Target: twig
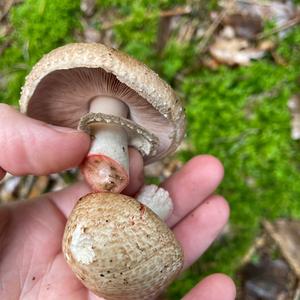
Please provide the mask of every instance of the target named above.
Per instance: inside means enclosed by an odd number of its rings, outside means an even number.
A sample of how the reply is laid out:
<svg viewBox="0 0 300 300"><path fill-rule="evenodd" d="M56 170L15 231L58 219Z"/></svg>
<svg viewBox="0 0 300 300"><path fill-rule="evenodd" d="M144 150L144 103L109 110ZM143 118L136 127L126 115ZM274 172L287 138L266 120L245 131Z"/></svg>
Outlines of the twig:
<svg viewBox="0 0 300 300"><path fill-rule="evenodd" d="M216 30L219 25L222 21L227 13L227 9L224 9L219 15L208 28L204 34L203 38L202 39L199 44L198 49L198 53L201 54L205 49L212 36Z"/></svg>
<svg viewBox="0 0 300 300"><path fill-rule="evenodd" d="M293 300L299 300L300 298L300 283L299 283L293 298Z"/></svg>
<svg viewBox="0 0 300 300"><path fill-rule="evenodd" d="M8 25L7 25L6 29L8 30L3 34L8 37L1 43L3 44L0 44L0 57L3 54L7 47L8 48L11 44L13 39L12 38L10 34L13 30L11 29L13 28Z"/></svg>
<svg viewBox="0 0 300 300"><path fill-rule="evenodd" d="M163 18L166 17L172 17L179 16L183 15L190 14L192 11L190 6L185 6L183 7L178 7L174 9L170 10L162 11L159 13L159 16ZM111 22L106 24L103 24L102 29L102 30L106 30L110 29L115 26L123 24L133 19L132 15L128 17L126 17L115 22ZM145 18L150 19L156 16L158 16L157 15L153 13L148 13L150 14L145 15Z"/></svg>
<svg viewBox="0 0 300 300"><path fill-rule="evenodd" d="M6 39L0 46L0 56L2 55L7 48L11 45L12 41L12 39Z"/></svg>
<svg viewBox="0 0 300 300"><path fill-rule="evenodd" d="M160 17L170 17L184 15L189 14L193 11L192 10L190 6L186 6L182 7L177 7L171 10L162 11L160 14Z"/></svg>
<svg viewBox="0 0 300 300"><path fill-rule="evenodd" d="M181 7L177 7L171 10L162 11L160 14L160 18L158 31L157 38L157 43L156 47L158 53L161 53L165 46L170 36L172 30L171 29L171 24L174 17L182 16L183 15L189 14L193 11L192 10L190 6L185 6Z"/></svg>
<svg viewBox="0 0 300 300"><path fill-rule="evenodd" d="M245 265L250 261L252 257L255 253L256 252L267 244L267 236L265 233L261 236L257 237L254 242L251 246L249 250L247 251L246 255L242 258L241 265Z"/></svg>
<svg viewBox="0 0 300 300"><path fill-rule="evenodd" d="M159 53L161 53L165 46L169 38L171 31L171 27L172 17L161 17L159 22L157 36L157 41L156 46L158 54Z"/></svg>
<svg viewBox="0 0 300 300"><path fill-rule="evenodd" d="M300 23L300 15L299 13L296 17L288 21L280 26L277 27L267 32L265 32L258 34L256 39L259 40L266 38L274 34L278 33L294 26Z"/></svg>
<svg viewBox="0 0 300 300"><path fill-rule="evenodd" d="M237 2L251 5L257 5L264 6L268 7L272 5L272 3L265 1L248 0L237 0Z"/></svg>

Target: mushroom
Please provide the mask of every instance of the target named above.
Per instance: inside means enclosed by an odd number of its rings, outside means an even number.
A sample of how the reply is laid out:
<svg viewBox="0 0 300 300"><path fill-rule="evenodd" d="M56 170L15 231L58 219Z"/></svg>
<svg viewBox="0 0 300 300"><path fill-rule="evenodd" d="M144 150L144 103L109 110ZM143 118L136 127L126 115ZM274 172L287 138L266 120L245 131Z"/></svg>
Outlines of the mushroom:
<svg viewBox="0 0 300 300"><path fill-rule="evenodd" d="M68 220L63 239L63 250L66 260L71 267L73 271L83 284L97 295L108 300L115 300L120 299L127 300L148 300L156 298L175 278L181 270L183 265L183 253L172 232L160 218L148 208L133 198L121 194L109 193L91 193L81 198L77 203Z"/></svg>
<svg viewBox="0 0 300 300"><path fill-rule="evenodd" d="M100 44L90 44L78 43L64 46L56 49L46 55L36 64L27 78L21 94L20 104L22 112L26 112L29 116L54 125L81 129L89 133L92 138L91 148L81 167L82 172L86 180L94 191L113 192L121 192L127 185L129 181L128 172L128 146L134 146L143 156L145 164L149 163L164 157L175 150L183 138L185 125L183 109L172 89L151 70L143 64L120 52Z"/></svg>
<svg viewBox="0 0 300 300"><path fill-rule="evenodd" d="M54 50L45 56L36 64L27 78L21 94L20 104L22 112L33 118L55 125L81 129L90 134L92 140L90 151L80 167L85 179L96 193L89 194L79 200L68 219L63 240L63 250L66 260L82 283L97 294L109 300L120 299L153 299L176 277L183 265L183 256L182 251L172 232L163 221L170 215L173 205L168 193L162 189L154 186L144 187L137 196L138 200L119 194L129 182L128 169L128 146L134 147L141 153L146 164L162 158L175 151L184 136L185 124L183 109L172 89L152 71L143 64L120 52L100 44L79 44L67 45Z"/></svg>

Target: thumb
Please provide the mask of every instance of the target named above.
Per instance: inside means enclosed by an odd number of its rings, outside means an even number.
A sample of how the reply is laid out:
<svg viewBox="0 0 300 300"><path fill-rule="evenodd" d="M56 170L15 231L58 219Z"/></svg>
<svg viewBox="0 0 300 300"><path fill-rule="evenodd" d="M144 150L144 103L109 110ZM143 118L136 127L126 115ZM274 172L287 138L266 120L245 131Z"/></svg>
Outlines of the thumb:
<svg viewBox="0 0 300 300"><path fill-rule="evenodd" d="M61 171L68 168L74 167L80 164L87 152L90 144L90 140L87 134L73 129L53 126L30 118L18 112L10 106L0 103L0 168L14 175L23 175L27 174L42 175Z"/></svg>

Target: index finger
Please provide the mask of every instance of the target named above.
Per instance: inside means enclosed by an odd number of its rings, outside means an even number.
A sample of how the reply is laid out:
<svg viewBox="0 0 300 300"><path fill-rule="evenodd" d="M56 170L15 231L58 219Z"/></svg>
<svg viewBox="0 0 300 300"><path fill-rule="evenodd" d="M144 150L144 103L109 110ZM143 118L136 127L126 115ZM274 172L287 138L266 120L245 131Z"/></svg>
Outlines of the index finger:
<svg viewBox="0 0 300 300"><path fill-rule="evenodd" d="M0 147L1 151L0 160L0 168L14 175L24 175L28 174L39 175L44 175L64 170L79 165L83 159L87 152L90 144L90 139L85 133L69 128L59 127L50 125L30 118L18 112L10 106L4 104L0 104Z"/></svg>

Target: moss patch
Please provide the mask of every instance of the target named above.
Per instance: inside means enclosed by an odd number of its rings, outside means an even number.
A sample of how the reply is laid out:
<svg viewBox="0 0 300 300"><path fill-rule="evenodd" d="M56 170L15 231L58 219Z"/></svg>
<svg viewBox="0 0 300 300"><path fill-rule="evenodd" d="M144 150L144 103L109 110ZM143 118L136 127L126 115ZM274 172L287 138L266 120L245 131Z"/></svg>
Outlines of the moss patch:
<svg viewBox="0 0 300 300"><path fill-rule="evenodd" d="M24 82L24 78L31 68L44 54L57 47L73 40L73 30L79 27L80 0L26 0L24 3L14 7L10 12L9 21L13 28L13 34L6 38L12 40L11 45L3 54L0 59L0 67L2 76L4 76L7 83L0 91L0 97L2 102L16 105L19 98L20 88Z"/></svg>
<svg viewBox="0 0 300 300"><path fill-rule="evenodd" d="M186 160L200 153L209 153L214 155L222 161L225 167L225 178L218 192L226 197L231 205L230 234L222 238L199 260L194 268L186 273L170 290L171 299L181 296L202 277L213 272L223 272L233 276L239 266L242 257L258 233L260 222L263 218L273 219L278 217L295 218L300 218L300 171L299 164L300 155L299 142L292 141L290 137L290 121L291 117L286 103L294 93L299 92L299 64L300 56L297 52L297 42L300 36L299 28L282 41L278 51L286 60L287 66L278 66L269 58L253 63L248 67L232 69L224 67L215 72L206 70L199 71L186 77L180 87L187 100L188 137L194 147L193 151L182 153L182 158Z"/></svg>

